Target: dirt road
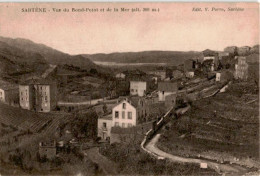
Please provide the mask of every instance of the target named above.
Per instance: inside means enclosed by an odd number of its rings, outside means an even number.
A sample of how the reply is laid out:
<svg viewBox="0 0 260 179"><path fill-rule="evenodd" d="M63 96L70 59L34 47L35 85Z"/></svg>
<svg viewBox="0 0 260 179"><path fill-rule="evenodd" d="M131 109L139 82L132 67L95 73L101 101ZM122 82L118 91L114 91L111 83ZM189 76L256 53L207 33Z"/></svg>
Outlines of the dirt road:
<svg viewBox="0 0 260 179"><path fill-rule="evenodd" d="M71 106L86 105L95 105L99 102L103 101L105 99L101 98L100 99L86 100L88 101L78 102L67 102L59 101L58 104L60 106Z"/></svg>
<svg viewBox="0 0 260 179"><path fill-rule="evenodd" d="M158 141L160 137L160 134L157 134L152 140L148 142L145 148L151 152L162 158L166 158L174 162L187 163L195 163L193 164L207 163L208 167L213 169L220 174L227 175L242 175L248 172L248 170L244 168L237 165L222 164L206 160L200 159L186 158L178 156L173 155L165 152L157 148L156 144Z"/></svg>
<svg viewBox="0 0 260 179"><path fill-rule="evenodd" d="M117 175L117 173L116 168L117 168L116 164L108 159L104 156L99 153L99 149L98 147L94 147L94 148L89 149L84 152L85 156L91 160L92 161L98 164L99 167L103 170L106 175L113 176Z"/></svg>

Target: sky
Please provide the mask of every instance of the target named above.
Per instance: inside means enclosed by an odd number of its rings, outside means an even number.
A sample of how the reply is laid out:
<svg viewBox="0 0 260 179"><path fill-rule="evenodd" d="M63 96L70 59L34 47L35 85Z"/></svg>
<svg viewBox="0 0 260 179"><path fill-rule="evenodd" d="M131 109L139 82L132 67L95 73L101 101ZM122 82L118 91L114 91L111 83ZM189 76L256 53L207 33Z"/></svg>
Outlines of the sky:
<svg viewBox="0 0 260 179"><path fill-rule="evenodd" d="M218 50L222 50L227 46L233 45L238 46L251 46L259 44L259 5L256 3L171 3L166 3L0 3L0 36L15 38L22 38L29 39L37 43L41 43L66 53L73 54L88 54L101 53L124 52L132 52L153 50L176 51L201 51L207 49ZM22 8L46 8L48 12L22 12ZM71 8L79 9L83 8L98 9L99 12L71 12ZM67 8L70 12L53 12L52 8L61 9ZM228 8L243 8L243 11L228 11ZM211 11L214 8L222 8L226 11ZM122 8L129 8L130 12L120 12ZM139 8L141 12L131 12L132 8ZM143 8L150 8L150 12L143 12ZM193 8L201 8L203 11L193 11ZM151 9L159 9L159 12L151 12ZM118 8L119 12L113 12L114 8ZM106 11L108 8L112 9L111 13ZM105 12L99 11L104 8ZM203 10L208 7L208 11Z"/></svg>

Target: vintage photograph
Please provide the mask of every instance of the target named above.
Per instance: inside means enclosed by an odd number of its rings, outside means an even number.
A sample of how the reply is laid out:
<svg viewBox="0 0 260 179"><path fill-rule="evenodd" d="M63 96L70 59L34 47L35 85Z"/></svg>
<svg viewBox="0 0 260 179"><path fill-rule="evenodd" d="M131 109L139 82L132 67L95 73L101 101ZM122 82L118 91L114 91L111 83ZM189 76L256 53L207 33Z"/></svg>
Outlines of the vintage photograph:
<svg viewBox="0 0 260 179"><path fill-rule="evenodd" d="M174 2L126 3L119 2L79 3L19 3L0 3L0 176L260 176L259 141L259 3L226 2L212 3L178 3Z"/></svg>

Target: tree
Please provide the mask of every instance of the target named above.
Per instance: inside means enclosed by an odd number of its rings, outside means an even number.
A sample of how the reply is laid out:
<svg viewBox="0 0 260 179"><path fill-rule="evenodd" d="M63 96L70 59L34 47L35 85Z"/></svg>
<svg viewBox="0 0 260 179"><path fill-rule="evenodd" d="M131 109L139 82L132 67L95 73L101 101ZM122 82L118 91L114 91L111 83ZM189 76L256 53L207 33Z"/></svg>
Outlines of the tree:
<svg viewBox="0 0 260 179"><path fill-rule="evenodd" d="M95 75L96 74L99 72L94 68L91 68L90 71L90 73Z"/></svg>
<svg viewBox="0 0 260 179"><path fill-rule="evenodd" d="M105 115L108 111L107 110L107 105L105 103L103 106L103 111Z"/></svg>
<svg viewBox="0 0 260 179"><path fill-rule="evenodd" d="M115 92L117 84L116 85L116 81L108 81L105 85L105 87L106 91L110 98L114 97L113 96L114 91Z"/></svg>
<svg viewBox="0 0 260 179"><path fill-rule="evenodd" d="M78 138L82 137L93 138L91 139L96 139L97 135L97 122L98 116L95 110L92 109L86 113L76 113L73 121L71 125L73 135Z"/></svg>

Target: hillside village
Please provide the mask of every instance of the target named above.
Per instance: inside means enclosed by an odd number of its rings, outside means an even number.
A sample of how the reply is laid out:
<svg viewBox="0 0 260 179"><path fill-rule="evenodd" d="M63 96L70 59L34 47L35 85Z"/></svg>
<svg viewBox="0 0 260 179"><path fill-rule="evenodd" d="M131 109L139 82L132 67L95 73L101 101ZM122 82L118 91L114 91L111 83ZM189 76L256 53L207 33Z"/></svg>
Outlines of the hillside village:
<svg viewBox="0 0 260 179"><path fill-rule="evenodd" d="M242 139L227 137L223 140L217 128L228 128L233 132L240 129L235 128L230 120L235 117L237 108L228 109L233 105L220 99L222 95L227 99L234 100L234 105L239 105L238 101L246 97L244 104L250 105L242 118L236 121L249 121L255 125L259 125L259 115L257 111L258 102L259 82L258 68L259 64L259 45L252 47L227 47L221 52L207 49L203 51L201 57L197 56L186 59L181 64L174 66L164 66L144 69L118 69L112 70L92 64L88 70L72 64L52 64L50 59L44 62L44 68L27 73L8 73L1 68L0 93L1 151L1 162L11 168L10 164L15 164L16 170L24 173L35 175L43 166L48 169L42 172L52 171L54 175L61 174L73 175L79 173L93 175L131 175L131 169L137 174L150 175L141 169L138 174L136 170L142 165L134 156L143 157L142 161L151 171L155 170L150 163L155 163L162 167L185 169L187 175L196 175L186 168L192 167L198 171L197 175L228 175L244 174L257 171L260 167L259 158L256 153L251 155L238 147L243 153L242 157L233 151L225 151L226 161L222 161L214 151L223 152L220 148L201 146L196 141L203 138L206 142L223 142L227 145L243 143L244 148L252 145L255 151L255 147L259 133L258 129L252 129L252 133L237 133ZM199 158L205 160L197 165L193 163L179 165L167 163L158 159L161 155L154 152L150 145L159 132L163 137L158 141L161 145L159 149L174 155L190 158ZM218 170L205 161L210 161L232 167L231 159L227 160L230 155L239 172L226 170L225 166ZM126 158L132 168L127 171L124 161L119 158ZM157 175L171 175L170 169L161 173L151 173ZM212 107L210 103L221 103L222 107ZM250 119L246 114L250 111L255 116ZM243 157L251 158L249 164L244 161ZM220 121L213 120L215 116L222 116ZM227 105L225 110L230 110L230 114L226 114L223 105ZM7 56L2 56L4 60L12 60ZM246 135L251 136L251 141L246 140ZM175 149L172 143L178 144L179 148ZM197 150L193 153L189 149L193 147ZM200 146L204 152L202 155L199 150ZM204 126L215 125L209 129ZM208 110L213 110L212 117ZM232 97L238 93L241 96ZM9 155L3 155L9 150ZM113 170L107 167L115 166ZM82 57L75 57L80 61ZM187 117L186 115L194 117L193 119ZM187 149L184 145L192 147ZM191 135L194 140L189 139Z"/></svg>

